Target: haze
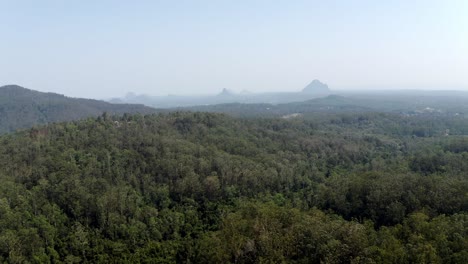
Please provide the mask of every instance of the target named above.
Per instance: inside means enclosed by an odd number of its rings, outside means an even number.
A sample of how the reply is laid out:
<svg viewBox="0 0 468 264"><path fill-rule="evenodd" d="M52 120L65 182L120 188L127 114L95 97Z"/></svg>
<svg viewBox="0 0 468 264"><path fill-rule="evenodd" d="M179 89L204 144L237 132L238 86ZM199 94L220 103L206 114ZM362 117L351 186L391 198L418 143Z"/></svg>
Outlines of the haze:
<svg viewBox="0 0 468 264"><path fill-rule="evenodd" d="M0 85L17 84L40 91L54 92L76 97L107 98L122 96L128 92L156 95L175 94L203 94L218 93L223 87L236 91L247 90L255 92L280 91L299 91L312 80L317 78L329 84L332 89L408 89L465 89L468 85L468 2L463 0L449 1L425 1L134 1L0 1Z"/></svg>

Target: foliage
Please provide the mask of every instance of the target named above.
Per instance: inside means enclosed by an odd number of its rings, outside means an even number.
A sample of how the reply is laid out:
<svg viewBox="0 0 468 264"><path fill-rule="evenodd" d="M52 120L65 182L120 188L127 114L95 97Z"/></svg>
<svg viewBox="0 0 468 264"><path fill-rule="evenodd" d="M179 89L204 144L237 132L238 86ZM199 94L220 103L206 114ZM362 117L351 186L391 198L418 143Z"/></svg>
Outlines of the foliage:
<svg viewBox="0 0 468 264"><path fill-rule="evenodd" d="M270 118L239 119L220 114L175 112L170 114L113 116L107 114L79 121L46 125L0 137L0 261L15 263L107 263L111 262L182 263L277 263L466 263L468 259L468 180L466 174L468 153L465 148L462 133L468 122L459 119L435 125L427 118L374 113L325 114L287 120ZM416 124L429 132L423 137L415 136L412 131ZM445 128L460 132L458 136L444 136Z"/></svg>

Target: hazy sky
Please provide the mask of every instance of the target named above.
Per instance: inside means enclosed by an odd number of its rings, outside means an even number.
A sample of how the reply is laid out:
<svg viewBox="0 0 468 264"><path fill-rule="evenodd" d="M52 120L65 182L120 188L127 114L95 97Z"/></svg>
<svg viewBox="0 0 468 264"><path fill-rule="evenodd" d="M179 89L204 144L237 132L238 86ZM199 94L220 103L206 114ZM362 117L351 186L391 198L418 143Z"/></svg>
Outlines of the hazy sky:
<svg viewBox="0 0 468 264"><path fill-rule="evenodd" d="M224 87L236 91L298 91L314 79L320 79L333 89L360 88L419 88L440 89L468 87L468 0L460 0L342 1L258 1L198 0L136 1L97 1L0 0L0 85L13 83L37 90L61 93L71 96L103 98L121 96L130 91L155 95L217 93Z"/></svg>

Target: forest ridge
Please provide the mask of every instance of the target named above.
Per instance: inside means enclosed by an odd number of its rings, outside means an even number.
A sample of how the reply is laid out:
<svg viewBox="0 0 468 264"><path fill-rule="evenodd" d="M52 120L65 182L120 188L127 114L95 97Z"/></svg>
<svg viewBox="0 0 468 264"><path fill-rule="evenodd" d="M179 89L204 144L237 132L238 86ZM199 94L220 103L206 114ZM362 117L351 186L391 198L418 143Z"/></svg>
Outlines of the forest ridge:
<svg viewBox="0 0 468 264"><path fill-rule="evenodd" d="M98 116L105 112L112 114L135 113L140 113L144 114L156 112L152 109L141 105L129 105L127 104L115 105L102 101L89 99L73 98L67 97L63 95L52 93L45 93L32 90L15 85L0 86L0 134L5 133L12 132L19 129L29 128L35 125L64 121L75 120L92 116Z"/></svg>

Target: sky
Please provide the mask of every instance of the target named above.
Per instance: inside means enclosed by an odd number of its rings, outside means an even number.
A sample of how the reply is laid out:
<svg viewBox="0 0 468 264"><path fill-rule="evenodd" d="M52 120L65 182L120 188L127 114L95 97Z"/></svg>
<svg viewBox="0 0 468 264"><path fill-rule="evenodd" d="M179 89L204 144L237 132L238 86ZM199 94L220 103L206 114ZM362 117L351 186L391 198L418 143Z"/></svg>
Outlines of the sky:
<svg viewBox="0 0 468 264"><path fill-rule="evenodd" d="M0 0L0 85L15 84L35 90L59 93L74 97L99 98L121 97L130 92L153 95L182 94L215 94L225 88L235 91L247 90L253 92L299 91L315 78L327 83L331 89L468 89L468 0L432 0L356 1L248 0L229 1L225 0L160 1L76 0L63 1L41 0Z"/></svg>

